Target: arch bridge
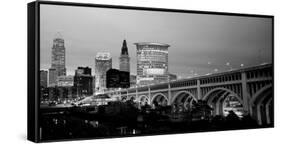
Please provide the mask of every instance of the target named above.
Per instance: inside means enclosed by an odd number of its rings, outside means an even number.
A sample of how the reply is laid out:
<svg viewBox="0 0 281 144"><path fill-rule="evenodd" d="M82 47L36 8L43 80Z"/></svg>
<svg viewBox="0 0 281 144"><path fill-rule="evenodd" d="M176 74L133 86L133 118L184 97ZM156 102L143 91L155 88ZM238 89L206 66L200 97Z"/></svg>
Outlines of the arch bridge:
<svg viewBox="0 0 281 144"><path fill-rule="evenodd" d="M183 104L185 108L189 107L195 102L199 100L205 100L214 109L213 114L216 115L223 115L223 106L229 97L235 98L242 106L243 111L250 114L255 119L259 125L273 124L273 69L272 64L265 64L267 65L262 65L224 72L215 74L195 77L194 78L184 79L151 85L142 86L116 91L107 92L107 94L122 97L128 99L133 98L141 105L147 104L152 105L164 105Z"/></svg>

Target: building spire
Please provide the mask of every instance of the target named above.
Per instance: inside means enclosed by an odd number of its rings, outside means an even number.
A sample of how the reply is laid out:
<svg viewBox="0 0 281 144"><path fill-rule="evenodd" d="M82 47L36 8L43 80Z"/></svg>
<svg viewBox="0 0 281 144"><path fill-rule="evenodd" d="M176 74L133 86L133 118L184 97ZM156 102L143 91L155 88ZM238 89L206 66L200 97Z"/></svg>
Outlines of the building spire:
<svg viewBox="0 0 281 144"><path fill-rule="evenodd" d="M121 52L121 54L119 58L119 65L120 71L123 71L130 72L130 60L128 52L127 43L125 39L124 38L122 47Z"/></svg>
<svg viewBox="0 0 281 144"><path fill-rule="evenodd" d="M128 50L126 40L123 40L123 45L121 51L121 55L128 55Z"/></svg>
<svg viewBox="0 0 281 144"><path fill-rule="evenodd" d="M62 32L58 32L56 33L55 34L55 39L63 39L63 37L61 33Z"/></svg>

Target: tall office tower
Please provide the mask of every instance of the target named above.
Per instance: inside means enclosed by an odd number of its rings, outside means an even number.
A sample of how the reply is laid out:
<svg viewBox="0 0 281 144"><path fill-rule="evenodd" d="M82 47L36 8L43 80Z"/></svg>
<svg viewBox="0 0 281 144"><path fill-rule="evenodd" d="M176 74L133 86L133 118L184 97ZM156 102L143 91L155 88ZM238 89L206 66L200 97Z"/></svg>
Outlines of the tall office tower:
<svg viewBox="0 0 281 144"><path fill-rule="evenodd" d="M119 67L120 71L123 71L130 72L130 58L128 52L128 50L126 40L125 41L124 39L122 48L121 50L121 54L119 58Z"/></svg>
<svg viewBox="0 0 281 144"><path fill-rule="evenodd" d="M65 52L64 39L62 39L62 38L59 33L58 33L56 37L53 41L52 54L51 64L51 68L49 70L49 86L54 86L56 85L56 81L58 76L64 76L66 75L65 58Z"/></svg>
<svg viewBox="0 0 281 144"><path fill-rule="evenodd" d="M95 92L96 94L103 93L106 88L106 72L110 69L112 68L112 59L110 55L110 53L106 52L98 52L95 59Z"/></svg>
<svg viewBox="0 0 281 144"><path fill-rule="evenodd" d="M140 85L152 84L162 82L167 82L169 77L168 74L168 49L169 45L167 44L155 43L144 42L140 43L135 43L137 50L137 84Z"/></svg>

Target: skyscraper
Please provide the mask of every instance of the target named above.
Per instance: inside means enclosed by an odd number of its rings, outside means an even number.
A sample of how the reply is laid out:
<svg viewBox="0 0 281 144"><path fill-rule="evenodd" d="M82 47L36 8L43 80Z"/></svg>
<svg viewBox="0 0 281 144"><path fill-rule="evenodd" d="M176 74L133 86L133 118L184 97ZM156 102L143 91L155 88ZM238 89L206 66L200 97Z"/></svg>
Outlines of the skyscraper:
<svg viewBox="0 0 281 144"><path fill-rule="evenodd" d="M119 67L120 71L123 71L130 72L130 58L128 52L128 50L126 40L125 41L124 39L122 48L121 50L121 54L119 58Z"/></svg>
<svg viewBox="0 0 281 144"><path fill-rule="evenodd" d="M106 52L98 52L95 59L95 93L103 93L106 88L106 72L110 69L112 68L112 59L110 55L110 53Z"/></svg>
<svg viewBox="0 0 281 144"><path fill-rule="evenodd" d="M163 82L167 82L168 80L168 49L169 45L168 44L154 43L144 42L140 42L142 43L135 43L137 50L137 84L144 85L142 84L147 84Z"/></svg>
<svg viewBox="0 0 281 144"><path fill-rule="evenodd" d="M57 33L57 35L55 39L53 40L52 55L51 64L51 68L49 70L49 86L54 86L56 85L56 81L58 76L64 76L66 75L65 60L65 53L64 38L63 40L59 33Z"/></svg>

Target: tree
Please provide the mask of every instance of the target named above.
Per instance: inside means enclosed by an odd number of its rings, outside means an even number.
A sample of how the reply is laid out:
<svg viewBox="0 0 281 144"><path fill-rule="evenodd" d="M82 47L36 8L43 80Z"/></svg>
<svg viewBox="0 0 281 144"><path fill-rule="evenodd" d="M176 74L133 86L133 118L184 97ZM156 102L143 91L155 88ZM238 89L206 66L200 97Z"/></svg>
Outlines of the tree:
<svg viewBox="0 0 281 144"><path fill-rule="evenodd" d="M207 103L207 101L202 100L198 100L194 105L192 108L191 112L193 117L200 117L200 119L209 119L211 115L211 111L213 110Z"/></svg>

